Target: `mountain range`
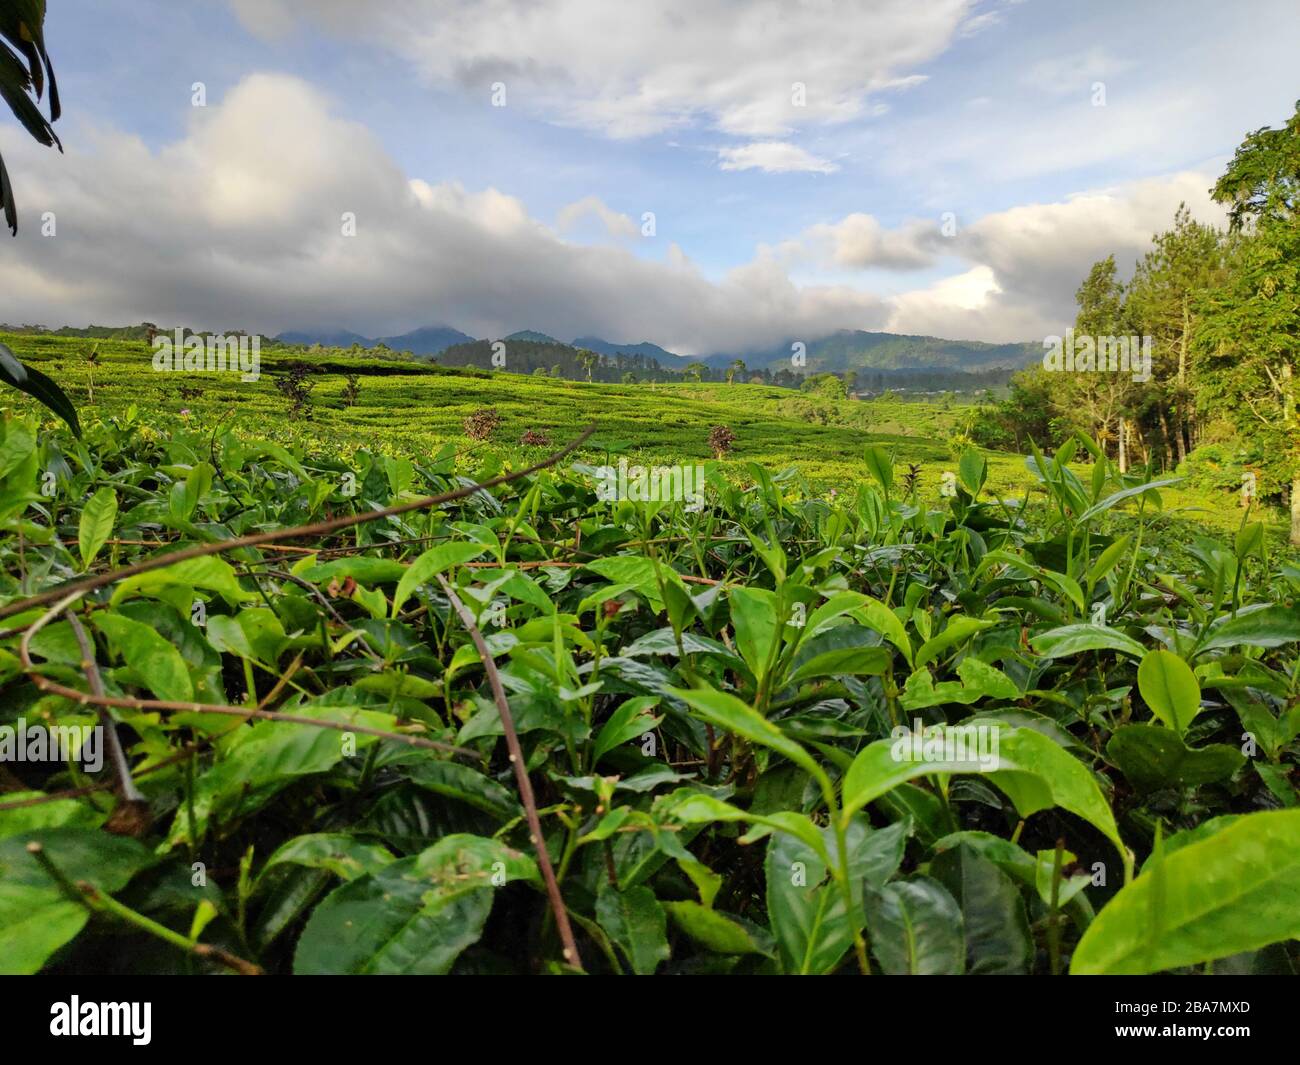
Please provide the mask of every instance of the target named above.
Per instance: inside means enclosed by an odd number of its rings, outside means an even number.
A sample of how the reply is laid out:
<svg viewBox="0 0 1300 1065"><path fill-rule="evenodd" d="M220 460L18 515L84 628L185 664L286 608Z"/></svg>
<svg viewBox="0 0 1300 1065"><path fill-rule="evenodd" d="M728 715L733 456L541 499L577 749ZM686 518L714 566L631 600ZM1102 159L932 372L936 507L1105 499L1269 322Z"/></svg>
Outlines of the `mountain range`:
<svg viewBox="0 0 1300 1065"><path fill-rule="evenodd" d="M822 337L804 341L803 364L790 362L800 341L791 339L770 347L746 351L717 353L697 358L681 356L651 342L619 343L592 336L580 336L567 343L535 330L521 330L499 339L563 345L607 355L638 355L659 361L664 368L678 368L696 360L723 370L738 357L751 369L793 367L806 373L872 369L876 370L943 369L976 372L986 370L1023 368L1038 360L1043 352L1041 342L1005 343L1000 344L857 330L841 330ZM346 330L300 330L281 333L276 339L288 344L373 348L381 343L395 351L408 351L418 356L435 357L454 345L473 342L475 338L448 325L432 325L394 336L368 338Z"/></svg>

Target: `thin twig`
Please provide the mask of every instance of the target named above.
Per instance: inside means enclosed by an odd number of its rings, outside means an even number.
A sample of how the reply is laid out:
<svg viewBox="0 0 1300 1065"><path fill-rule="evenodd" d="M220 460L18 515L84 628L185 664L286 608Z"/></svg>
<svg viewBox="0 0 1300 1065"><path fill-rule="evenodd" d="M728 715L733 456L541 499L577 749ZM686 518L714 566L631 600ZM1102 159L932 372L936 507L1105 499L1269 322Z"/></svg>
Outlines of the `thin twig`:
<svg viewBox="0 0 1300 1065"><path fill-rule="evenodd" d="M57 694L83 705L107 706L145 711L166 711L224 715L304 725L341 732L364 734L397 741L412 746L466 756L482 762L482 756L469 749L406 734L392 732L357 724L336 722L255 708L149 699L124 696L94 695L64 686L39 674L30 656L30 640L40 630L85 594L83 590L77 590L64 597L28 627L19 643L19 656L24 672L37 688L43 692Z"/></svg>
<svg viewBox="0 0 1300 1065"><path fill-rule="evenodd" d="M563 898L552 866L542 830L536 802L510 709L496 665L472 614L456 594L450 583L440 573L437 578L443 590L470 635L483 663L498 711L533 843L535 848L566 961L581 970L581 960L573 936Z"/></svg>
<svg viewBox="0 0 1300 1065"><path fill-rule="evenodd" d="M142 803L147 801L133 781L130 768L115 728L115 722L103 705L96 707L100 725L106 738L118 781L118 785L123 801L131 803ZM82 657L81 665L93 694L99 697L105 696L105 689L95 658L95 650L76 614L69 612L68 620L79 645Z"/></svg>

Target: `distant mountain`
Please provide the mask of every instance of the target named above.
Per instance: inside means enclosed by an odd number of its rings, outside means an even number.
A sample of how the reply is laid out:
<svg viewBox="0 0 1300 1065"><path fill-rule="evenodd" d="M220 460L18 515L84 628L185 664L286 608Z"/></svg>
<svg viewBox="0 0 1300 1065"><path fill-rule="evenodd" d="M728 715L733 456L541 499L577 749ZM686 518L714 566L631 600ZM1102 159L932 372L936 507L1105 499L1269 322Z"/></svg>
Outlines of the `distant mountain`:
<svg viewBox="0 0 1300 1065"><path fill-rule="evenodd" d="M437 355L449 347L461 343L472 342L475 338L452 327L444 325L433 325L416 329L400 335L380 338L380 340L390 348L397 351L409 351L418 355Z"/></svg>
<svg viewBox="0 0 1300 1065"><path fill-rule="evenodd" d="M999 344L857 330L841 330L822 337L806 339L806 363L796 368L790 361L796 337L766 348L708 354L698 360L715 369L724 369L739 356L751 370L801 369L805 373L873 370L878 371L939 370L973 372L1023 368L1041 359L1041 342ZM278 339L287 343L347 348L357 344L369 349L381 342L396 351L408 351L421 356L437 356L455 346L474 343L476 339L448 325L431 325L396 336L368 338L346 330L322 331L303 330L281 333ZM639 357L643 364L656 361L665 369L681 367L688 359L649 341L619 343L592 336L579 336L568 345L542 332L525 328L500 339L517 344L544 345L590 350L607 357Z"/></svg>
<svg viewBox="0 0 1300 1065"><path fill-rule="evenodd" d="M806 341L806 365L802 368L805 373L870 369L888 370L907 369L953 369L971 372L994 369L1021 369L1042 358L1042 345L1038 342L996 344L857 330L841 330L824 337ZM770 349L739 353L750 368L790 368L795 340L791 339ZM725 368L737 355L733 353L716 353L703 360L712 367Z"/></svg>
<svg viewBox="0 0 1300 1065"><path fill-rule="evenodd" d="M573 339L572 347L583 348L605 355L640 355L647 358L657 359L667 366L681 357L655 344L647 341L631 344L621 344L608 341L598 337L586 336Z"/></svg>
<svg viewBox="0 0 1300 1065"><path fill-rule="evenodd" d="M319 344L325 347L350 348L354 343L368 350L382 343L394 351L409 351L418 355L436 355L452 345L471 341L475 338L451 327L442 325L433 325L416 329L404 334L375 338L366 337L347 330L306 330L281 332L276 339L284 343L308 346Z"/></svg>

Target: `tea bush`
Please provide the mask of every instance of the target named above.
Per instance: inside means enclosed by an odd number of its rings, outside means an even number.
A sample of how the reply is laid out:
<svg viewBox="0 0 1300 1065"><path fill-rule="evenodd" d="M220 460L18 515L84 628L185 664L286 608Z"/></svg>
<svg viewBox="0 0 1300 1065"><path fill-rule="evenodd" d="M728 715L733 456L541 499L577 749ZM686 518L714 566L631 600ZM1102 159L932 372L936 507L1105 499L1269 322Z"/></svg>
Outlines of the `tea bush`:
<svg viewBox="0 0 1300 1065"><path fill-rule="evenodd" d="M12 414L0 426L0 742L38 726L104 726L104 768L89 774L85 757L0 761L0 969L9 972L471 973L582 970L604 973L1129 973L1171 970L1292 971L1300 928L1300 817L1294 784L1300 717L1300 569L1247 513L1234 536L1188 542L1179 558L1152 546L1151 519L1171 482L1121 474L1083 437L1025 464L1038 490L1015 502L988 494L986 459L965 451L938 506L874 444L863 452L859 486L830 499L791 471L708 462L705 505L599 500L592 481L605 451L581 450L549 468L475 490L510 471L498 454L311 450L208 425L147 425L134 409L86 425L83 441ZM162 554L188 548L191 558L159 567ZM262 542L200 555L239 537Z"/></svg>

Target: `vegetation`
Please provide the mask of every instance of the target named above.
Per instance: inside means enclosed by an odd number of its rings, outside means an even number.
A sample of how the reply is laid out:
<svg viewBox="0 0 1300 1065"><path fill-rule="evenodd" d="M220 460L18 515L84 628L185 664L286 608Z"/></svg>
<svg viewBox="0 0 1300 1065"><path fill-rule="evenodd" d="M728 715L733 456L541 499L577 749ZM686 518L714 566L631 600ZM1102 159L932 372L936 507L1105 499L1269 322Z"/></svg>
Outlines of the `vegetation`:
<svg viewBox="0 0 1300 1065"><path fill-rule="evenodd" d="M5 764L10 790L0 803L0 871L22 890L0 907L6 969L295 972L534 971L567 966L610 972L1131 972L1216 966L1234 971L1290 969L1297 908L1273 892L1185 893L1241 876L1293 883L1300 825L1295 807L1300 568L1276 556L1251 520L1226 542L1197 538L1188 571L1175 574L1148 538L1163 484L1124 474L1086 437L1027 462L1044 504L1010 504L987 495L987 460L964 453L944 504L930 507L877 445L859 460L871 479L836 503L751 463L742 485L708 462L706 504L601 502L581 460L474 492L504 469L496 455L324 453L222 430L144 421L134 408L90 426L83 442L13 414L3 422L0 698L9 719L112 726L124 750L112 784L86 776L79 764ZM902 731L971 724L997 746L997 767L896 758ZM1148 920L1153 890L1166 900L1158 937ZM563 901L562 920L548 903L547 868ZM102 718L85 701L102 690Z"/></svg>
<svg viewBox="0 0 1300 1065"><path fill-rule="evenodd" d="M1291 544L1300 545L1300 420L1297 416L1300 351L1300 220L1296 199L1300 181L1300 102L1295 113L1282 129L1265 128L1249 135L1212 191L1215 199L1229 208L1230 225L1225 232L1193 221L1184 206L1176 214L1172 229L1154 236L1152 249L1138 264L1130 282L1121 283L1113 255L1095 265L1079 290L1075 334L1089 338L1149 337L1153 354L1149 380L1083 365L1074 372L1026 371L1013 379L1009 397L981 414L975 425L975 438L988 446L1022 446L1028 440L1057 444L1078 430L1093 435L1124 471L1132 464L1183 471L1198 447L1230 447L1261 498L1291 504Z"/></svg>
<svg viewBox="0 0 1300 1065"><path fill-rule="evenodd" d="M908 342L925 342L941 377L974 368L992 382L1024 356L1023 345L978 345L847 331L808 345L807 374L792 372L785 348L667 368L654 344L562 343L535 331L479 342L443 325L404 335L438 360L348 333L335 346L287 341L226 372L162 372L151 356L158 327L8 330L0 343L0 379L26 393L0 409L0 973L1110 974L1294 973L1300 952L1300 451L1295 372L1300 316L1300 108L1285 128L1250 134L1214 190L1231 215L1226 233L1179 214L1126 282L1112 256L1096 264L1078 289L1079 338L1150 337L1151 374L1023 372L1002 404L903 403L885 390ZM28 130L48 145L59 106L35 0L0 21L0 91ZM0 162L0 200L14 228L14 197ZM49 75L50 119L37 106Z"/></svg>

